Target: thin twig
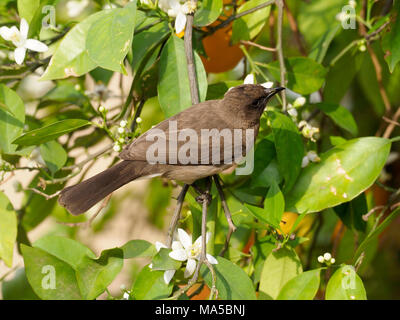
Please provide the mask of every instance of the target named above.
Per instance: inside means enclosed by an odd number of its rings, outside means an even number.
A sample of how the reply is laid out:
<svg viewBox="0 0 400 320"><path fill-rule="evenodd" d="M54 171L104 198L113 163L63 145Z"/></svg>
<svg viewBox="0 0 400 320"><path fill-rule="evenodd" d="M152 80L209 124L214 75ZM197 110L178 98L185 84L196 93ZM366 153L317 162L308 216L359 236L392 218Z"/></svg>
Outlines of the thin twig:
<svg viewBox="0 0 400 320"><path fill-rule="evenodd" d="M278 56L280 67L280 80L281 86L285 87L286 85L285 77L286 71L284 58L283 54L282 39L283 15L283 9L284 7L283 0L276 0L276 4L278 9L278 16L277 37L277 48ZM285 90L281 90L282 102L282 110L286 112L286 95Z"/></svg>
<svg viewBox="0 0 400 320"><path fill-rule="evenodd" d="M33 188L28 188L26 189L34 192L46 198L46 200L49 200L53 198L58 196L60 194L61 190L53 194L49 195L37 189Z"/></svg>
<svg viewBox="0 0 400 320"><path fill-rule="evenodd" d="M185 197L189 187L189 185L185 184L184 184L180 193L177 200L178 201L168 230L167 240L166 243L168 247L171 247L174 233L178 222L180 217L180 213L182 208Z"/></svg>
<svg viewBox="0 0 400 320"><path fill-rule="evenodd" d="M276 52L277 50L276 48L272 48L268 47L255 43L251 41L240 40L240 43L246 45L253 46L265 51L272 52Z"/></svg>
<svg viewBox="0 0 400 320"><path fill-rule="evenodd" d="M300 51L303 56L307 56L307 53L302 41L302 37L299 31L299 30L296 19L295 18L287 4L285 0L283 0L284 7L286 11L289 24L289 25L295 36L295 39L298 47Z"/></svg>
<svg viewBox="0 0 400 320"><path fill-rule="evenodd" d="M113 145L114 144L111 144L109 145L97 152L92 155L90 155L84 160L77 164L76 164L69 166L63 167L62 170L71 170L77 168L81 169L85 164L103 154L112 149Z"/></svg>
<svg viewBox="0 0 400 320"><path fill-rule="evenodd" d="M192 39L193 27L194 13L189 13L191 14L187 14L187 20L185 32L184 37L184 45L187 63L189 80L192 104L197 104L200 102L197 81L193 52ZM197 0L195 0L194 3L197 3Z"/></svg>
<svg viewBox="0 0 400 320"><path fill-rule="evenodd" d="M232 233L236 230L236 226L234 224L232 220L232 216L228 206L223 192L222 187L219 180L219 176L214 174L213 178L220 197L221 198L221 202L225 215L229 227L224 246L219 255L223 257L225 253L228 248L230 240Z"/></svg>
<svg viewBox="0 0 400 320"><path fill-rule="evenodd" d="M247 15L271 5L275 3L275 0L271 0L271 1L266 2L259 5L255 7L240 13L231 16L227 19L218 25L214 26L216 27L211 28L209 32L207 32L207 36L213 33L218 30L227 26L233 21Z"/></svg>
<svg viewBox="0 0 400 320"><path fill-rule="evenodd" d="M400 116L400 107L399 107L393 116L393 119L390 119L384 116L383 119L388 122L389 122L389 124L384 132L385 133L381 136L384 138L389 138L395 127L396 126L400 126L400 125L397 121Z"/></svg>

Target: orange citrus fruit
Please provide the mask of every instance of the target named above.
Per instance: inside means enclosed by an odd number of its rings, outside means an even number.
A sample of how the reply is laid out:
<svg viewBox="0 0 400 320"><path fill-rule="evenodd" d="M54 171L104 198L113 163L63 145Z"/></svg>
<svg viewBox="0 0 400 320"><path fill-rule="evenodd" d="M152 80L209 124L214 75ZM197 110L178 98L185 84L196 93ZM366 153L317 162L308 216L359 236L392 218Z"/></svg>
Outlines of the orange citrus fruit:
<svg viewBox="0 0 400 320"><path fill-rule="evenodd" d="M243 57L244 55L238 44L232 45L230 43L232 32L232 22L227 26L219 29L212 34L203 38L202 42L206 55L206 57L201 56L206 72L217 73L224 72L230 70L236 66ZM220 17L223 21L232 14L232 9L226 10L225 11L226 16ZM217 21L210 25L212 27L218 25L221 21ZM224 4L230 4L231 0L224 0ZM202 29L207 31L207 28Z"/></svg>

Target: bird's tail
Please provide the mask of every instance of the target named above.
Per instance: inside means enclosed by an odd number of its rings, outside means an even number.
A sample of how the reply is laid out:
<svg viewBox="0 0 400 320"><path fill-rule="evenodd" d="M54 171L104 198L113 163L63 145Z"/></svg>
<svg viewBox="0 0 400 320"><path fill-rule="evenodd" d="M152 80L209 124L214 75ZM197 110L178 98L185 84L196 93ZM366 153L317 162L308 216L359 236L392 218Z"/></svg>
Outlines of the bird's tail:
<svg viewBox="0 0 400 320"><path fill-rule="evenodd" d="M83 182L73 186L65 188L60 194L58 201L63 206L70 212L75 215L82 214L101 200L114 191L133 180L142 176L146 175L146 167L148 164L144 161L123 161Z"/></svg>

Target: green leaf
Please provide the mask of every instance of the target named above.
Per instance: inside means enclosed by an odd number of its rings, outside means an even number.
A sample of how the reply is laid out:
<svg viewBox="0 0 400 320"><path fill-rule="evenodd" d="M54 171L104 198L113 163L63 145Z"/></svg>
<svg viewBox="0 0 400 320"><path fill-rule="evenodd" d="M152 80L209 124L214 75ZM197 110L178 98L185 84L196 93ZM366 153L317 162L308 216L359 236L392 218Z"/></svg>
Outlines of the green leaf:
<svg viewBox="0 0 400 320"><path fill-rule="evenodd" d="M165 248L161 248L159 252L156 254L152 260L152 269L155 270L176 270L180 268L181 264L181 262L173 259L169 257L169 253L173 250Z"/></svg>
<svg viewBox="0 0 400 320"><path fill-rule="evenodd" d="M57 142L53 140L45 143L40 146L40 153L44 161L52 174L53 174L63 167L67 160L67 154L63 147Z"/></svg>
<svg viewBox="0 0 400 320"><path fill-rule="evenodd" d="M206 100L210 100L221 99L223 98L225 93L227 92L229 88L239 85L243 84L243 81L233 80L232 81L218 82L219 83L210 84L208 87Z"/></svg>
<svg viewBox="0 0 400 320"><path fill-rule="evenodd" d="M321 162L309 164L301 173L295 186L286 197L286 211L292 211L300 213L307 212L317 212L322 210L351 200L372 185L381 172L390 151L391 144L390 140L374 137L365 137L348 141L320 155Z"/></svg>
<svg viewBox="0 0 400 320"><path fill-rule="evenodd" d="M277 183L273 182L270 187L264 202L264 209L266 217L267 222L272 225L276 228L278 228L285 208L285 203L283 195Z"/></svg>
<svg viewBox="0 0 400 320"><path fill-rule="evenodd" d="M12 144L13 140L20 135L23 130L24 125L25 121L25 110L24 103L16 93L3 84L0 84L0 151L3 153L13 153L16 149L17 146Z"/></svg>
<svg viewBox="0 0 400 320"><path fill-rule="evenodd" d="M69 119L56 122L44 127L30 131L20 136L20 137L13 141L13 143L23 146L38 145L55 139L67 133L71 132L80 128L88 125L92 123L88 121L81 119Z"/></svg>
<svg viewBox="0 0 400 320"><path fill-rule="evenodd" d="M18 11L20 18L24 18L30 25L30 23L37 9L39 8L40 4L40 0L18 0L17 4L18 8Z"/></svg>
<svg viewBox="0 0 400 320"><path fill-rule="evenodd" d="M285 59L286 75L288 81L287 86L294 91L303 95L311 94L321 88L324 82L327 71L322 65L309 58L303 57L290 57L292 58ZM276 80L280 80L280 71L279 62L275 61L267 65L266 66Z"/></svg>
<svg viewBox="0 0 400 320"><path fill-rule="evenodd" d="M270 111L268 115L270 122L276 150L279 169L279 171L285 180L284 192L287 192L292 188L300 172L302 160L304 153L304 148L301 136L296 125L294 123L288 116L282 114L282 113Z"/></svg>
<svg viewBox="0 0 400 320"><path fill-rule="evenodd" d="M132 42L132 60L131 65L135 76L137 72L140 72L140 69L143 63L147 63L148 58L152 53L166 38L170 33L167 22L163 23L159 23L147 30L142 32L135 36Z"/></svg>
<svg viewBox="0 0 400 320"><path fill-rule="evenodd" d="M331 277L327 285L326 290L325 296L326 300L365 300L367 299L365 290L361 279L356 273L353 266L348 265L344 265L335 272Z"/></svg>
<svg viewBox="0 0 400 320"><path fill-rule="evenodd" d="M333 120L335 124L351 133L353 135L357 135L358 131L357 125L350 111L341 105L321 102L314 105Z"/></svg>
<svg viewBox="0 0 400 320"><path fill-rule="evenodd" d="M17 218L16 213L12 205L4 193L0 192L0 257L8 267L12 268L13 255L13 251L17 235Z"/></svg>
<svg viewBox="0 0 400 320"><path fill-rule="evenodd" d="M312 300L315 296L318 290L320 283L320 273L321 269L316 269L301 273L287 282L283 287L278 295L277 300Z"/></svg>
<svg viewBox="0 0 400 320"><path fill-rule="evenodd" d="M364 60L366 60L363 53L359 53L354 55L347 54L335 63L329 70L326 76L326 82L323 91L324 101L331 103L339 104L342 100L349 88L353 81L355 76L359 72L362 65ZM374 85L368 80L369 87ZM344 69L347 72L343 72Z"/></svg>
<svg viewBox="0 0 400 320"><path fill-rule="evenodd" d="M127 259L141 257L149 257L153 256L156 252L154 245L144 240L131 240L121 247L120 248L123 252L124 259Z"/></svg>
<svg viewBox="0 0 400 320"><path fill-rule="evenodd" d="M198 27L201 27L206 26L212 23L218 18L221 13L223 6L223 1L221 0L203 0L200 5L200 7L196 10L194 18L194 25Z"/></svg>
<svg viewBox="0 0 400 320"><path fill-rule="evenodd" d="M391 23L391 29L389 33L384 34L382 41L382 48L385 53L385 59L389 67L390 72L393 73L396 66L400 60L400 13L399 15L400 9L400 4L396 1L393 6L392 10L394 14L392 15L395 17L395 21Z"/></svg>
<svg viewBox="0 0 400 320"><path fill-rule="evenodd" d="M233 44L241 40L250 40L256 37L260 32L264 26L268 19L270 12L270 6L269 6L246 15L234 21L232 29L232 38ZM269 0L251 0L246 2L238 8L237 13L240 13L246 11L262 4Z"/></svg>
<svg viewBox="0 0 400 320"><path fill-rule="evenodd" d="M302 266L299 258L293 249L283 247L277 251L270 253L264 263L264 264L260 279L260 298L265 299L276 299L278 296L281 290L287 282L301 273L302 273Z"/></svg>
<svg viewBox="0 0 400 320"><path fill-rule="evenodd" d="M125 68L123 66L123 61L131 46L134 31L136 12L136 1L134 1L129 3L125 8L118 8L105 11L107 12L101 18L93 22L88 31L86 39L86 46L90 59L103 68L126 74Z"/></svg>
<svg viewBox="0 0 400 320"><path fill-rule="evenodd" d="M84 257L76 269L76 275L81 293L84 299L91 300L96 298L104 292L121 270L123 266L123 252L120 248L116 248L103 251L98 259L92 259L88 257Z"/></svg>
<svg viewBox="0 0 400 320"><path fill-rule="evenodd" d="M38 248L65 262L71 266L72 268L76 269L83 260L87 257L92 258L96 258L95 254L88 248L82 244L72 239L66 238L64 237L48 235L41 238L37 240L33 243L33 247Z"/></svg>
<svg viewBox="0 0 400 320"><path fill-rule="evenodd" d="M50 80L66 78L70 76L78 77L88 72L97 67L97 65L89 56L86 46L86 41L90 27L97 21L101 21L107 14L108 10L104 10L91 15L71 29L61 41L55 51L45 72L41 78L41 80Z"/></svg>
<svg viewBox="0 0 400 320"><path fill-rule="evenodd" d="M169 117L184 110L192 105L190 91L187 66L183 40L175 36L171 36L162 51L160 61L159 81L157 87L159 95L159 99L160 105L166 117ZM195 52L194 54L194 59L198 84L200 101L204 101L207 93L207 80L206 73L200 58Z"/></svg>
<svg viewBox="0 0 400 320"><path fill-rule="evenodd" d="M356 254L355 252L354 257L353 261L356 262L356 260L360 255L370 244L372 242L377 239L378 235L397 217L400 213L400 208L397 208L397 209L390 213L390 215L386 217L384 221L379 224L377 228L364 239L357 249Z"/></svg>
<svg viewBox="0 0 400 320"><path fill-rule="evenodd" d="M303 2L299 3L297 20L300 32L310 46L314 45L327 31L335 29L338 25L341 27L340 22L336 19L336 15L341 12L343 6L348 4L348 0L313 0L312 2L308 3Z"/></svg>
<svg viewBox="0 0 400 320"><path fill-rule="evenodd" d="M34 291L42 300L78 300L82 299L79 290L77 281L74 270L66 263L38 248L34 248L21 244L21 251L23 256L26 273L28 280Z"/></svg>
<svg viewBox="0 0 400 320"><path fill-rule="evenodd" d="M1 290L2 288L2 296L3 300L39 300L39 298L34 292L27 279L24 268L19 268L15 273L14 277L6 282L6 280L2 281Z"/></svg>
<svg viewBox="0 0 400 320"><path fill-rule="evenodd" d="M218 291L218 297L223 300L256 300L255 290L251 280L243 269L225 258L217 257L218 264L213 265L216 275L216 287ZM201 273L208 286L212 287L212 277L208 269L204 264L201 268Z"/></svg>
<svg viewBox="0 0 400 320"><path fill-rule="evenodd" d="M310 58L314 60L319 63L322 63L325 57L327 52L330 45L330 44L340 29L342 25L338 24L336 26L332 28L327 30L313 45L308 56Z"/></svg>
<svg viewBox="0 0 400 320"><path fill-rule="evenodd" d="M146 265L141 271L138 276L133 286L132 290L132 294L135 300L151 300L162 299L167 297L171 294L173 287L173 283L166 284L164 280L164 271L160 271L152 270Z"/></svg>

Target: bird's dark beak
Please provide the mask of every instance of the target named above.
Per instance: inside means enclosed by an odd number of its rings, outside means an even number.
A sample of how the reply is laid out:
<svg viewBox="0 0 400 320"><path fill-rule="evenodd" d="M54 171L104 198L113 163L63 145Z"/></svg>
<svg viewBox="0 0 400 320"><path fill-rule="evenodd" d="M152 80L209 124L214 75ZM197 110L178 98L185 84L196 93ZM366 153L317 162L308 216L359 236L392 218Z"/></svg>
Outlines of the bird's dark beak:
<svg viewBox="0 0 400 320"><path fill-rule="evenodd" d="M287 89L284 87L278 87L274 88L270 90L269 91L267 95L268 100L269 99L281 91Z"/></svg>

